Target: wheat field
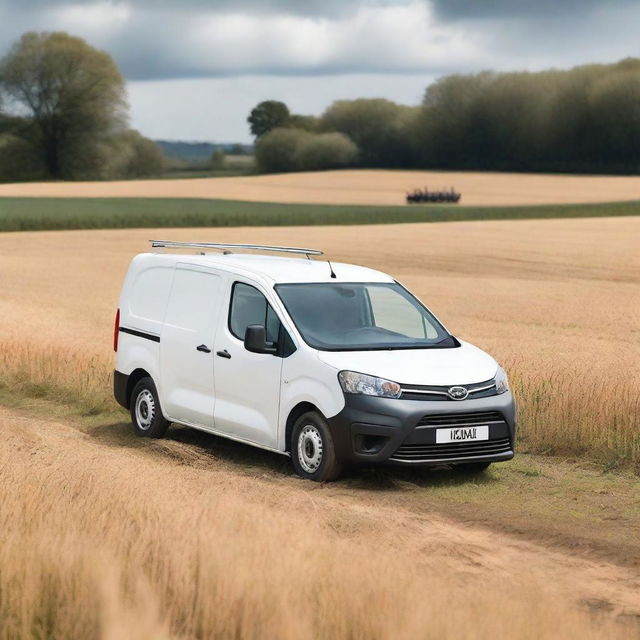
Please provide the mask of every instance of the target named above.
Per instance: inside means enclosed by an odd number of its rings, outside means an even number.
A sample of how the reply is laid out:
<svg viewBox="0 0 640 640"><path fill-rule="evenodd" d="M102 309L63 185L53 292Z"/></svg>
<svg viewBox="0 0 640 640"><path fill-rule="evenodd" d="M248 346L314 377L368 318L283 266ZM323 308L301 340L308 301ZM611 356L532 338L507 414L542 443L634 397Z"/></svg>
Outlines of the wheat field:
<svg viewBox="0 0 640 640"><path fill-rule="evenodd" d="M640 200L640 178L633 176L595 176L445 171L340 170L336 171L216 178L140 180L105 182L58 182L0 185L0 197L172 198L195 198L236 200L256 202L335 204L342 205L399 205L405 203L405 194L417 188L434 190L454 188L462 193L462 204L474 206L507 206L606 202Z"/></svg>
<svg viewBox="0 0 640 640"><path fill-rule="evenodd" d="M356 494L350 496L289 477L231 471L213 455L195 452L187 458L176 442L157 443L150 449L127 446L117 436L110 442L56 420L17 416L0 408L4 442L0 448L0 480L3 491L0 513L0 639L5 640L40 638L131 640L202 638L311 638L324 639L467 638L471 639L634 638L637 631L632 618L637 609L632 571L603 563L574 558L479 529L456 525L433 514L425 516L394 506L384 506ZM610 602L610 609L590 614L586 603Z"/></svg>
<svg viewBox="0 0 640 640"><path fill-rule="evenodd" d="M55 638L75 639L298 638L390 639L395 638L637 638L640 607L638 571L516 539L501 533L447 520L394 491L351 490L341 485L319 486L247 463L232 465L210 450L181 444L180 438L152 443L132 439L124 414L115 414L111 391L113 317L122 280L132 255L147 249L149 237L317 246L335 262L349 261L386 270L416 292L455 334L491 352L509 371L519 407L521 449L598 462L601 467L638 467L640 460L638 380L640 288L639 218L461 223L352 227L85 231L8 234L0 235L0 390L6 394L51 400L49 419L0 408L3 439L0 448L0 639ZM113 424L91 423L91 415L114 415ZM471 484L469 491L490 491L489 487ZM84 418L68 417L77 410Z"/></svg>
<svg viewBox="0 0 640 640"><path fill-rule="evenodd" d="M640 469L640 381L637 363L640 355L640 221L636 218L461 223L352 227L231 229L208 232L204 229L53 232L9 234L0 237L0 267L3 294L0 305L3 321L0 356L2 382L42 394L51 393L58 398L77 400L96 412L112 405L110 378L113 364L110 349L113 321L121 283L132 255L148 249L148 239L154 235L183 239L242 241L321 247L332 260L362 264L390 272L424 300L454 334L489 351L509 372L519 404L520 442L524 450L590 458L607 466L630 465Z"/></svg>

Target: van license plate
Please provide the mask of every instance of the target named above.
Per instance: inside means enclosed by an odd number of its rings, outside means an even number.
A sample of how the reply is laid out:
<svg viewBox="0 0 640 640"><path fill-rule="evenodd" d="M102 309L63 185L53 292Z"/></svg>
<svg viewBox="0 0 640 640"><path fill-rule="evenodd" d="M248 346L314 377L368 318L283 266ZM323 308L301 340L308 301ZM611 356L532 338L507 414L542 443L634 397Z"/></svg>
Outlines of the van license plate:
<svg viewBox="0 0 640 640"><path fill-rule="evenodd" d="M489 426L486 425L479 426L455 428L437 429L436 432L436 444L445 443L475 441L489 440Z"/></svg>

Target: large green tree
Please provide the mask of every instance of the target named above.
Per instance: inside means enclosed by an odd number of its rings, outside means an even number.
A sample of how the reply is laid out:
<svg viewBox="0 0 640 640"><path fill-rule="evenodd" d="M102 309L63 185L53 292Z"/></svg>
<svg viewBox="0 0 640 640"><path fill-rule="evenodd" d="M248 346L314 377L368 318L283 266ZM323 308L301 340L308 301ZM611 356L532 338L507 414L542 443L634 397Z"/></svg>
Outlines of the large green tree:
<svg viewBox="0 0 640 640"><path fill-rule="evenodd" d="M258 139L274 129L288 126L290 117L290 112L286 104L282 102L273 100L261 102L253 109L247 119L252 134Z"/></svg>
<svg viewBox="0 0 640 640"><path fill-rule="evenodd" d="M385 99L357 99L336 101L322 114L320 127L324 130L343 133L355 143L360 151L360 162L365 166L389 167L412 166L412 148L409 140L411 125L417 113L417 109L395 103Z"/></svg>
<svg viewBox="0 0 640 640"><path fill-rule="evenodd" d="M420 164L426 167L491 170L592 172L640 172L640 59L627 59L612 65L585 65L566 70L550 70L531 73L520 72L446 76L428 87L413 133Z"/></svg>
<svg viewBox="0 0 640 640"><path fill-rule="evenodd" d="M338 132L317 134L300 129L290 128L276 128L263 136L256 145L256 162L261 171L272 172L312 171L350 166L356 162L358 155L358 147L345 135Z"/></svg>
<svg viewBox="0 0 640 640"><path fill-rule="evenodd" d="M166 168L167 160L158 144L143 136L137 130L129 130L114 139L114 156L110 164L111 172L114 177L127 177L132 178L150 176L157 176L163 173Z"/></svg>
<svg viewBox="0 0 640 640"><path fill-rule="evenodd" d="M0 63L0 87L8 108L25 117L30 125L14 133L30 143L43 162L49 175L54 178L71 179L89 177L105 177L111 167L118 138L126 131L126 119L127 109L124 80L117 67L109 55L90 46L82 39L63 33L31 33L24 34Z"/></svg>

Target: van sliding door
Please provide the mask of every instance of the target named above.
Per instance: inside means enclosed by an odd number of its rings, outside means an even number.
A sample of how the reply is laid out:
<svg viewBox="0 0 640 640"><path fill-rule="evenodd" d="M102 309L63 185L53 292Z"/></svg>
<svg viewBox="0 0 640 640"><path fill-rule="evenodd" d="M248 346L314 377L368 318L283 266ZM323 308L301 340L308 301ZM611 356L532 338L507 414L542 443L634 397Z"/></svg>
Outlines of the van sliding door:
<svg viewBox="0 0 640 640"><path fill-rule="evenodd" d="M214 367L213 350L220 309L220 300L222 281L220 276L191 265L177 265L162 332L160 346L160 361L163 408L168 417L176 421L212 428L214 417Z"/></svg>

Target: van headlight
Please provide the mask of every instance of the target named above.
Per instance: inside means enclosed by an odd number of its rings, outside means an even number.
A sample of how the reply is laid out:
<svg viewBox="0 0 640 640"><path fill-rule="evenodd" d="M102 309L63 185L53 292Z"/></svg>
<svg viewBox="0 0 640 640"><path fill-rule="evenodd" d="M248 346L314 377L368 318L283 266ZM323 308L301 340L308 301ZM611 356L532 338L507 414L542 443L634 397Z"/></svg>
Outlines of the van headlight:
<svg viewBox="0 0 640 640"><path fill-rule="evenodd" d="M399 398L402 392L400 385L398 383L381 378L350 371L341 371L338 375L339 381L342 388L345 393L356 394L390 398Z"/></svg>
<svg viewBox="0 0 640 640"><path fill-rule="evenodd" d="M509 384L507 375L505 371L500 367L498 367L498 370L494 380L496 388L497 395L505 393L509 390Z"/></svg>

